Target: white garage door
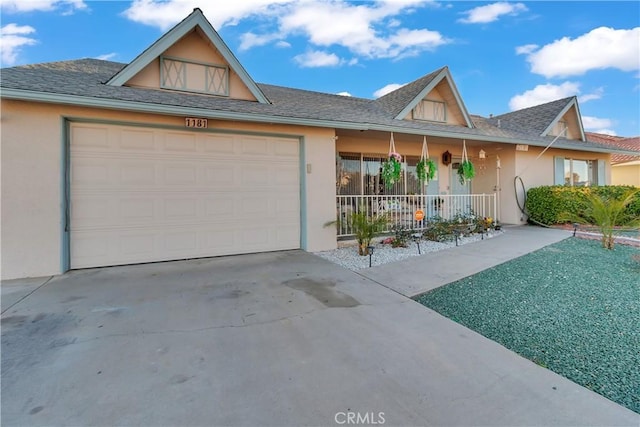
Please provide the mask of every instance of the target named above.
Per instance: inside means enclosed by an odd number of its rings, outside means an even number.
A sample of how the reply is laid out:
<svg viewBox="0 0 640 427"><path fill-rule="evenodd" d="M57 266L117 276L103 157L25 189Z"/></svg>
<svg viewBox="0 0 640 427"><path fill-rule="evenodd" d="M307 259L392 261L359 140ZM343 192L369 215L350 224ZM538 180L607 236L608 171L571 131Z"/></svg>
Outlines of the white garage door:
<svg viewBox="0 0 640 427"><path fill-rule="evenodd" d="M72 123L70 140L70 268L80 268L300 248L299 143L297 139L210 133L98 124Z"/></svg>

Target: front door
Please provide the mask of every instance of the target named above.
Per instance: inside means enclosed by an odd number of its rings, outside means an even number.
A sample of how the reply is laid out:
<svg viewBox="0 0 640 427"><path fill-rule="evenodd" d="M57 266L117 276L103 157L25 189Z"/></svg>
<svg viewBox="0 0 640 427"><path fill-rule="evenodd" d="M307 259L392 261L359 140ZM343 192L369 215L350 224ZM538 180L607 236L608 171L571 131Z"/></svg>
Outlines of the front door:
<svg viewBox="0 0 640 427"><path fill-rule="evenodd" d="M467 181L465 184L461 184L459 178L457 171L462 161L462 158L453 158L450 171L451 193L453 195L469 195L471 192L471 182Z"/></svg>

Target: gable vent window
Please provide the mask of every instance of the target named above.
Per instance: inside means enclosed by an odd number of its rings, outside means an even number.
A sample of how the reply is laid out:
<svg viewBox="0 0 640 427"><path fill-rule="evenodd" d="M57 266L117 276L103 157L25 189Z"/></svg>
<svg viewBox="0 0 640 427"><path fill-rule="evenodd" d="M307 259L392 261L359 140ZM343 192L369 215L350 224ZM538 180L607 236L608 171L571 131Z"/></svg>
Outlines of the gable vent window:
<svg viewBox="0 0 640 427"><path fill-rule="evenodd" d="M446 122L446 103L439 101L427 100L423 100L414 107L412 114L413 119L418 120L432 121L441 122Z"/></svg>
<svg viewBox="0 0 640 427"><path fill-rule="evenodd" d="M165 57L161 57L161 87L167 89L210 94L224 96L229 96L229 71L228 67L202 63L181 60Z"/></svg>
<svg viewBox="0 0 640 427"><path fill-rule="evenodd" d="M553 129L550 133L555 136L561 135L566 138L568 138L567 132L563 133L568 126L566 121L562 120L560 120L555 124Z"/></svg>

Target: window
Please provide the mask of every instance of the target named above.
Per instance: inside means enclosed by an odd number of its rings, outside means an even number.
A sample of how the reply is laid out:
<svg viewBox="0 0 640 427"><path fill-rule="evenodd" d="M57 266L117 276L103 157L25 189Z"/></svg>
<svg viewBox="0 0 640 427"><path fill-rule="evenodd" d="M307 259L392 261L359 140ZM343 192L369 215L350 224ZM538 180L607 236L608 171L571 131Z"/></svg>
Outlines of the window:
<svg viewBox="0 0 640 427"><path fill-rule="evenodd" d="M391 187L386 186L381 176L382 163L388 158L384 155L366 155L358 153L340 153L336 159L336 195L384 195L424 194L421 187L416 174L416 167L419 157L409 157L404 159L403 168L404 173L400 181L396 183Z"/></svg>
<svg viewBox="0 0 640 427"><path fill-rule="evenodd" d="M423 100L416 105L412 111L412 115L413 119L417 120L421 120L441 122L446 122L446 105L443 101Z"/></svg>
<svg viewBox="0 0 640 427"><path fill-rule="evenodd" d="M561 135L566 138L568 138L568 133L564 130L566 130L568 126L566 121L562 120L559 120L554 126L551 132L551 135L555 135L556 136Z"/></svg>
<svg viewBox="0 0 640 427"><path fill-rule="evenodd" d="M229 72L227 67L181 60L165 57L161 57L161 88L211 94L225 96L229 96L229 84L228 80Z"/></svg>
<svg viewBox="0 0 640 427"><path fill-rule="evenodd" d="M578 186L583 186L604 185L604 162L596 160L585 160L568 158L556 157L555 174L555 185Z"/></svg>

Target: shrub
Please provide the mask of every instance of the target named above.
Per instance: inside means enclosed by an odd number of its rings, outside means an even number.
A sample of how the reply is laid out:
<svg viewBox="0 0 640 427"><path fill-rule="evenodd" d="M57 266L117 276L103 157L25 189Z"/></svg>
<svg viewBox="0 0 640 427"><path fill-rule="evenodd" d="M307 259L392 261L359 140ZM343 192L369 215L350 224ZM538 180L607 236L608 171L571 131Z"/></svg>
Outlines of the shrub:
<svg viewBox="0 0 640 427"><path fill-rule="evenodd" d="M575 187L557 186L544 186L528 189L525 208L531 221L548 225L560 224L567 221L561 219L561 214L566 213L573 215L580 215L589 207L588 195L592 194L610 200L619 199L629 192L637 189L636 187L628 186ZM635 218L640 217L640 194L637 192L625 209L625 214Z"/></svg>

